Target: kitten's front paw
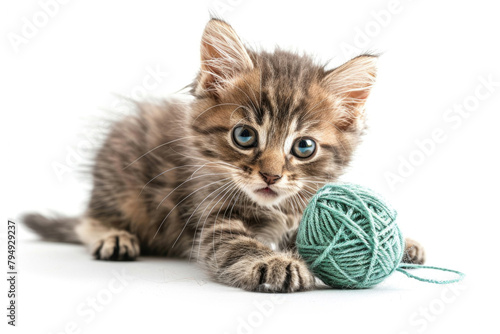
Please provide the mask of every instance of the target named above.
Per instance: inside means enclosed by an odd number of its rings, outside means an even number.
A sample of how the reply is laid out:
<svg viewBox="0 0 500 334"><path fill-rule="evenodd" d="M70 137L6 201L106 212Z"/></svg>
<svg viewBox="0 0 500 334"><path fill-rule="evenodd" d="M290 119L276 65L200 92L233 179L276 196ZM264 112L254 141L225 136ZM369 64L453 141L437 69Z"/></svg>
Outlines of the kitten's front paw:
<svg viewBox="0 0 500 334"><path fill-rule="evenodd" d="M253 285L256 291L271 292L291 292L307 290L314 287L315 278L309 270L306 264L301 260L285 254L277 254L264 258L255 264L252 269L252 275Z"/></svg>
<svg viewBox="0 0 500 334"><path fill-rule="evenodd" d="M128 261L135 260L138 255L139 255L140 251L139 245L137 237L125 231L120 231L115 234L110 235L96 243L92 252L94 258L100 260L123 261Z"/></svg>
<svg viewBox="0 0 500 334"><path fill-rule="evenodd" d="M417 242L411 239L407 238L405 240L405 250L402 261L403 263L418 264L423 264L425 261L425 252L423 246L422 246Z"/></svg>

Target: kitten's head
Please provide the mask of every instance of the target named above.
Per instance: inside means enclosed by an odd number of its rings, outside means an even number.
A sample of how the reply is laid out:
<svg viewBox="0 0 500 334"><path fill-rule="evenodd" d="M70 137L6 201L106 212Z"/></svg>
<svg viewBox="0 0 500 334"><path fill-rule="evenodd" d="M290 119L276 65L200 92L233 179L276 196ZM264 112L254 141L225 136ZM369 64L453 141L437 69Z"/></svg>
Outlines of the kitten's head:
<svg viewBox="0 0 500 334"><path fill-rule="evenodd" d="M363 131L364 125L364 105L375 79L376 57L368 55L360 56L333 70L326 70L307 57L278 50L272 53L251 51L244 46L230 25L214 18L206 25L201 44L201 71L192 89L196 98L191 123L196 140L195 144L203 158L220 164L222 170L229 171L231 180L256 203L267 206L279 204L288 198L292 201L300 201L296 196L308 197L326 182L335 180L347 165Z"/></svg>

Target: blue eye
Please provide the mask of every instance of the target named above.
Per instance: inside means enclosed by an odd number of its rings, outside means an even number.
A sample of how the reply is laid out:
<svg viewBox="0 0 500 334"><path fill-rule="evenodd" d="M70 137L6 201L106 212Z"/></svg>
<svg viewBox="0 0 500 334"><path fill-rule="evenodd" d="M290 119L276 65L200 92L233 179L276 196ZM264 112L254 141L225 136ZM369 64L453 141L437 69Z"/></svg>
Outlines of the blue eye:
<svg viewBox="0 0 500 334"><path fill-rule="evenodd" d="M294 143L292 147L292 154L297 157L303 159L307 158L311 156L315 153L316 149L316 144L313 139L303 138L298 138Z"/></svg>
<svg viewBox="0 0 500 334"><path fill-rule="evenodd" d="M233 139L235 143L239 146L243 148L250 148L256 146L257 142L257 135L256 131L252 128L248 126L238 126L234 128L233 133Z"/></svg>

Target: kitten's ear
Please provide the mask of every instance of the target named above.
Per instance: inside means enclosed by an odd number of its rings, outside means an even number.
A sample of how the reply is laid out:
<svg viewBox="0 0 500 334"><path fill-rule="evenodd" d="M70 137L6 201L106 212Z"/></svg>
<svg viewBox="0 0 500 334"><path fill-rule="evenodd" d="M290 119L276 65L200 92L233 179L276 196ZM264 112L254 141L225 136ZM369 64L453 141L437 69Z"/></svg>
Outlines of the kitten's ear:
<svg viewBox="0 0 500 334"><path fill-rule="evenodd" d="M202 37L201 46L201 72L199 76L196 91L197 95L213 94L217 95L217 90L223 87L224 83L229 79L239 73L253 68L253 63L246 49L232 27L224 21L217 19L211 19L206 26Z"/></svg>
<svg viewBox="0 0 500 334"><path fill-rule="evenodd" d="M323 81L326 87L335 95L340 99L340 103L344 110L339 123L342 128L346 129L356 124L358 119L362 118L365 104L376 78L376 74L377 56L367 55L361 55L349 61L337 68L328 72Z"/></svg>

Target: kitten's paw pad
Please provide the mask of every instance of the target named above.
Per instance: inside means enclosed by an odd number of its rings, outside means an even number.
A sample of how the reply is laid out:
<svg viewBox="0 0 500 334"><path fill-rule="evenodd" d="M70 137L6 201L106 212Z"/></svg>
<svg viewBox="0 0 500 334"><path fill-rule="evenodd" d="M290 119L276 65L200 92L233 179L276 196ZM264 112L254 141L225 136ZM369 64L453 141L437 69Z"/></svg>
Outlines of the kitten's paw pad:
<svg viewBox="0 0 500 334"><path fill-rule="evenodd" d="M406 263L415 264L423 264L425 261L425 252L423 246L422 246L417 242L411 239L407 238L405 241L405 251L403 257L402 262Z"/></svg>
<svg viewBox="0 0 500 334"><path fill-rule="evenodd" d="M315 280L313 275L309 270L307 266L302 260L288 256L279 254L281 255L274 255L256 264L253 269L255 282L258 283L256 291L271 292L293 292L311 289L314 285Z"/></svg>
<svg viewBox="0 0 500 334"><path fill-rule="evenodd" d="M122 261L128 261L135 260L140 252L139 243L137 237L125 231L121 231L107 237L97 242L92 252L94 258L99 260Z"/></svg>

